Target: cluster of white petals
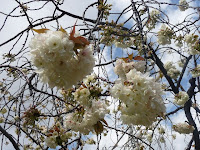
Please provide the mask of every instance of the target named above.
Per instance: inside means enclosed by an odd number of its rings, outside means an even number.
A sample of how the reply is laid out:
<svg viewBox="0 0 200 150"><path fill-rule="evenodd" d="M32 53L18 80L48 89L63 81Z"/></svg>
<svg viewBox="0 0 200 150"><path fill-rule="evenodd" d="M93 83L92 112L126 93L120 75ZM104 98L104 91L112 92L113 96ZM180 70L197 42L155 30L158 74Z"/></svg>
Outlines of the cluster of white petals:
<svg viewBox="0 0 200 150"><path fill-rule="evenodd" d="M195 35L191 34L187 34L189 35L185 35L184 39L185 41L188 45L190 44L194 44L196 41Z"/></svg>
<svg viewBox="0 0 200 150"><path fill-rule="evenodd" d="M171 40L173 35L173 30L169 29L164 23L161 27L161 28L158 32L158 43L162 45L171 44Z"/></svg>
<svg viewBox="0 0 200 150"><path fill-rule="evenodd" d="M175 125L173 125L173 127L174 131L175 131L181 134L189 134L193 132L194 131L194 127L184 122L185 123L179 123Z"/></svg>
<svg viewBox="0 0 200 150"><path fill-rule="evenodd" d="M91 45L87 46L82 49L78 49L75 54L74 47L74 42L71 40L69 40L69 36L67 32L53 31L47 30L47 32L45 33L38 34L32 39L30 43L31 53L31 61L37 68L36 72L38 73L41 79L44 83L48 83L50 87L66 88L70 88L71 86L76 84L77 82L82 80L85 76L91 73L95 64L95 60L93 56L92 49Z"/></svg>
<svg viewBox="0 0 200 150"><path fill-rule="evenodd" d="M159 134L162 134L160 135L165 134L165 129L163 127L159 127L158 130Z"/></svg>
<svg viewBox="0 0 200 150"><path fill-rule="evenodd" d="M180 11L184 11L187 10L189 5L187 1L185 0L179 0L179 5L183 5L181 6L179 6Z"/></svg>
<svg viewBox="0 0 200 150"><path fill-rule="evenodd" d="M182 41L178 40L176 42L176 46L181 48L183 45Z"/></svg>
<svg viewBox="0 0 200 150"><path fill-rule="evenodd" d="M162 116L165 111L165 105L164 105L162 97L163 91L160 84L156 82L155 81L152 77L149 77L149 74L145 73L147 74L142 73L132 66L133 69L129 70L131 71L124 72L125 76L121 76L123 75L120 71L119 73L118 65L120 65L123 63L117 63L115 69L115 71L120 77L115 83L111 90L111 95L115 98L120 99L122 103L121 106L121 118L124 123L127 124L141 125L150 126L155 120L156 122L157 117ZM138 64L141 63L139 60ZM136 63L135 66L137 66Z"/></svg>
<svg viewBox="0 0 200 150"><path fill-rule="evenodd" d="M90 100L89 95L90 97L90 92L88 88L81 88L77 89L74 93L74 99L78 101L80 101L78 102L82 105L86 105L90 104Z"/></svg>
<svg viewBox="0 0 200 150"><path fill-rule="evenodd" d="M92 138L88 139L86 142L86 144L91 144L89 145L96 144L95 140Z"/></svg>
<svg viewBox="0 0 200 150"><path fill-rule="evenodd" d="M191 34L187 34L189 35L185 35L184 40L187 44L188 45L189 53L192 55L200 54L200 51L196 50L199 48L199 36L197 35Z"/></svg>
<svg viewBox="0 0 200 150"><path fill-rule="evenodd" d="M160 17L160 12L157 10L152 10L150 14L149 19L147 23L147 28L150 30L154 29L157 22Z"/></svg>
<svg viewBox="0 0 200 150"><path fill-rule="evenodd" d="M53 125L55 126L51 128L51 131L50 129L47 133L46 131L47 137L45 140L46 146L47 146L54 149L56 148L56 146L63 144L61 143L66 143L68 140L72 135L73 134L69 132L65 132L67 131L62 127L60 123L55 124L57 125Z"/></svg>
<svg viewBox="0 0 200 150"><path fill-rule="evenodd" d="M127 63L122 59L117 59L115 68L114 69L115 73L121 77L121 78L125 79L126 73L127 73L132 69L136 69L136 70L141 72L143 73L145 71L146 63L145 61L141 61L135 62L134 61Z"/></svg>
<svg viewBox="0 0 200 150"><path fill-rule="evenodd" d="M54 136L50 136L46 138L45 141L46 145L51 148L55 149L58 144L56 142L56 137Z"/></svg>
<svg viewBox="0 0 200 150"><path fill-rule="evenodd" d="M98 83L95 75L88 75L83 81L83 86L81 86L72 93L73 98L76 102L80 104L80 106L77 110L72 113L66 115L65 122L65 127L72 130L76 132L80 132L84 134L89 134L89 132L91 132L95 130L95 125L100 121L104 120L105 115L109 113L108 106L102 98L101 100L101 94L102 90L100 86L98 86Z"/></svg>
<svg viewBox="0 0 200 150"><path fill-rule="evenodd" d="M180 35L176 37L175 40L176 46L180 48L183 46L183 37L184 36Z"/></svg>
<svg viewBox="0 0 200 150"><path fill-rule="evenodd" d="M115 46L121 48L123 48L124 49L129 47L133 45L134 43L135 38L131 37L127 39L125 38L123 39L119 38L115 40L114 41Z"/></svg>
<svg viewBox="0 0 200 150"><path fill-rule="evenodd" d="M111 38L112 36L110 37L102 36L101 40L100 42L108 46L110 46L114 44L115 46L121 48L125 49L133 45L135 40L135 38L133 37L128 38L116 37Z"/></svg>
<svg viewBox="0 0 200 150"><path fill-rule="evenodd" d="M177 62L179 67L183 68L185 63L186 63L186 59L181 59Z"/></svg>
<svg viewBox="0 0 200 150"><path fill-rule="evenodd" d="M147 140L151 143L152 143L152 139L153 137L151 133L148 133L146 136Z"/></svg>
<svg viewBox="0 0 200 150"><path fill-rule="evenodd" d="M83 106L87 107L91 107L91 106L93 102L94 101L99 99L99 96L102 91L101 87L99 86L94 85L96 84L92 84L96 82L96 76L94 75L90 75L85 78L84 78L83 82L85 85L85 87L79 87L78 90L77 88L73 94L74 95L74 99L80 104Z"/></svg>
<svg viewBox="0 0 200 150"><path fill-rule="evenodd" d="M188 101L189 97L187 93L183 91L181 91L175 96L174 103L181 106L182 106Z"/></svg>
<svg viewBox="0 0 200 150"><path fill-rule="evenodd" d="M175 64L174 66L173 62L169 61L168 62L164 64L165 70L166 68L167 73L171 78L176 79L178 79L176 78L180 75L180 71L176 69Z"/></svg>
<svg viewBox="0 0 200 150"><path fill-rule="evenodd" d="M98 100L100 101L93 100L92 103L91 107L85 107L84 114L82 117L78 112L76 112L68 114L67 115L65 119L65 127L68 129L70 129L76 132L80 132L87 135L89 132L94 131L94 125L98 123L96 122L103 120L105 116L105 114L109 113L109 109L108 111L107 106L103 101Z"/></svg>
<svg viewBox="0 0 200 150"><path fill-rule="evenodd" d="M162 135L159 140L160 140L161 143L165 143L165 139Z"/></svg>
<svg viewBox="0 0 200 150"><path fill-rule="evenodd" d="M95 83L96 81L96 75L94 74L90 74L92 75L89 75L85 78L83 79L83 83L87 85L89 85L91 83Z"/></svg>
<svg viewBox="0 0 200 150"><path fill-rule="evenodd" d="M114 44L115 38L115 37L111 35L109 36L102 36L100 42L100 43L104 44L108 46L110 46Z"/></svg>
<svg viewBox="0 0 200 150"><path fill-rule="evenodd" d="M200 65L198 65L192 70L191 71L192 77L194 78L200 76Z"/></svg>

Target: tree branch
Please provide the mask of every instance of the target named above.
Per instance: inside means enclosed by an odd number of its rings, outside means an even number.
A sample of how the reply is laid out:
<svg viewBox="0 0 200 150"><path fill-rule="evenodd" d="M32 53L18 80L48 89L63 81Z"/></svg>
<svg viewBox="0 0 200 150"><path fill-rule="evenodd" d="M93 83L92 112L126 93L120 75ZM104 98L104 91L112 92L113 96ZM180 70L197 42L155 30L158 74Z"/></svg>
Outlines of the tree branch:
<svg viewBox="0 0 200 150"><path fill-rule="evenodd" d="M0 130L2 133L4 135L9 139L13 146L16 150L20 150L17 143L15 141L9 133L4 129L0 126Z"/></svg>
<svg viewBox="0 0 200 150"><path fill-rule="evenodd" d="M169 76L168 75L166 70L163 65L163 64L160 59L159 59L157 55L151 46L149 44L149 47L152 52L153 60L154 60L156 64L159 68L165 77L169 84L172 89L172 90L176 95L179 91L178 88L175 86L173 82L171 77Z"/></svg>
<svg viewBox="0 0 200 150"><path fill-rule="evenodd" d="M189 100L185 103L184 108L185 114L188 120L190 125L194 126L195 130L193 132L193 137L195 144L195 148L196 150L200 150L200 143L199 134L195 121L193 119L190 109L192 105L192 103L191 99L195 93L194 91L195 87L195 83L196 79L195 78L191 78L189 82L190 82L191 85L187 92L187 93L189 96Z"/></svg>
<svg viewBox="0 0 200 150"><path fill-rule="evenodd" d="M185 71L190 59L192 58L192 55L190 55L187 59L185 63L180 76L177 83L177 88L181 87L180 86L180 84L181 82Z"/></svg>

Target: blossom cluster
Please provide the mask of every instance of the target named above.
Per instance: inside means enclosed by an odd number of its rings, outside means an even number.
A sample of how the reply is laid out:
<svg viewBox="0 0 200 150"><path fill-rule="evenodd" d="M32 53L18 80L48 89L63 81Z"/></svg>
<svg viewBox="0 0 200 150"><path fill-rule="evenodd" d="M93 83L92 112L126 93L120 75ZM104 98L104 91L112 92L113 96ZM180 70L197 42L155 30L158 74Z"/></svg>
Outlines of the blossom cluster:
<svg viewBox="0 0 200 150"><path fill-rule="evenodd" d="M114 69L115 73L121 77L121 78L125 79L126 73L128 73L130 70L135 69L138 71L142 72L142 73L144 72L146 67L146 63L145 61L141 61L135 62L134 61L127 63L122 59L117 59L115 68Z"/></svg>
<svg viewBox="0 0 200 150"><path fill-rule="evenodd" d="M157 10L152 10L150 14L149 19L147 23L147 28L150 30L154 29L156 24L157 23L159 18L160 18L160 12Z"/></svg>
<svg viewBox="0 0 200 150"><path fill-rule="evenodd" d="M109 12L111 9L112 4L108 4L103 2L104 1L99 1L99 5L97 6L98 10L102 11L102 14L101 14L103 18L105 18L107 20L109 15L111 14ZM100 17L99 15L98 17Z"/></svg>
<svg viewBox="0 0 200 150"><path fill-rule="evenodd" d="M111 23L106 22L106 24L104 25L99 26L103 31L101 34L102 36L100 40L100 43L104 44L107 46L112 46L113 44L117 47L124 49L128 48L134 45L135 46L136 46L139 53L142 54L143 54L145 48L146 50L147 46L148 45L144 45L143 41L146 41L147 39L147 37L145 35L141 37L141 35L137 35L128 30L124 29L123 25L124 25L123 23L117 24L116 23L112 21ZM152 22L156 22L155 21L156 16L158 16L155 11L155 14L153 14L154 12L151 14L154 15L153 18L154 21Z"/></svg>
<svg viewBox="0 0 200 150"><path fill-rule="evenodd" d="M179 7L180 11L184 11L188 9L189 5L187 1L185 0L179 0L179 5L182 5L180 6Z"/></svg>
<svg viewBox="0 0 200 150"><path fill-rule="evenodd" d="M60 145L65 144L72 135L73 134L69 132L65 132L67 131L62 127L60 123L58 123L54 125L51 129L47 131L46 136L47 134L47 138L45 140L46 145L51 148L55 149L56 147L56 146Z"/></svg>
<svg viewBox="0 0 200 150"><path fill-rule="evenodd" d="M161 27L161 28L158 32L158 43L162 45L171 44L171 39L173 38L173 34L174 34L173 30L169 29L166 25L163 24Z"/></svg>
<svg viewBox="0 0 200 150"><path fill-rule="evenodd" d="M189 97L187 93L183 91L181 91L175 96L174 103L181 106L183 106L189 99Z"/></svg>
<svg viewBox="0 0 200 150"><path fill-rule="evenodd" d="M176 69L175 65L172 65L174 64L170 61L166 63L165 62L164 66L167 72L167 73L171 78L176 79L178 79L176 78L180 75L180 71Z"/></svg>
<svg viewBox="0 0 200 150"><path fill-rule="evenodd" d="M185 123L179 123L175 125L173 125L173 129L177 132L181 134L188 134L193 132L194 131L194 127L184 122Z"/></svg>
<svg viewBox="0 0 200 150"><path fill-rule="evenodd" d="M122 48L124 49L129 47L133 45L135 40L135 38L131 37L126 37L126 38L118 36L117 37L113 36L107 37L109 36L104 36L102 37L100 42L109 46L111 46L113 44L117 47Z"/></svg>
<svg viewBox="0 0 200 150"><path fill-rule="evenodd" d="M153 142L153 137L152 133L148 133L146 136L147 140L151 143ZM165 139L163 135L159 137L160 144L161 143L165 143Z"/></svg>
<svg viewBox="0 0 200 150"><path fill-rule="evenodd" d="M191 71L192 77L194 78L200 76L200 65L198 65L192 70Z"/></svg>
<svg viewBox="0 0 200 150"><path fill-rule="evenodd" d="M162 96L163 92L160 84L156 82L155 81L151 76L150 78L148 73L143 73L139 71L141 68L134 67L140 65L141 65L142 62L134 62L139 64L134 66L130 65L133 68L129 71L128 69L126 72L119 72L119 67L118 65L124 64L122 63L117 63L115 68L115 72L119 75L119 78L115 83L111 90L111 95L115 98L120 99L122 103L120 108L121 112L121 117L122 121L126 124L130 124L139 125L150 126L159 116L161 117L165 111L165 106L163 102ZM132 62L131 62L126 65L131 64L132 64ZM143 65L143 69L144 68L144 63Z"/></svg>
<svg viewBox="0 0 200 150"><path fill-rule="evenodd" d="M86 143L92 145L92 144L96 144L95 140L92 138L91 138L87 140Z"/></svg>
<svg viewBox="0 0 200 150"><path fill-rule="evenodd" d="M189 35L185 35L184 40L187 44L189 49L189 53L193 55L198 54L200 54L200 50L199 46L200 48L199 40L199 36L197 35L191 34L187 34Z"/></svg>
<svg viewBox="0 0 200 150"><path fill-rule="evenodd" d="M143 140L147 140L150 143L154 142L156 136L156 140L157 139L161 142L159 143L163 143L167 142L165 140L165 134L166 134L165 130L162 126L157 128L159 134L158 135L154 133L155 131L155 127L154 125L158 126L156 124L152 124L152 126L144 128L141 128L141 126L137 126L136 129L137 130L135 134L136 137ZM137 144L141 144L143 143L139 143ZM139 145L137 146L139 147ZM137 149L139 150L141 149Z"/></svg>
<svg viewBox="0 0 200 150"><path fill-rule="evenodd" d="M38 121L39 117L41 113L37 108L34 107L36 106L32 107L24 112L23 118L24 120L23 126L25 127L29 125L34 126L35 126L35 122ZM16 119L18 119L17 117Z"/></svg>
<svg viewBox="0 0 200 150"><path fill-rule="evenodd" d="M186 59L181 59L177 62L179 67L183 68L186 62Z"/></svg>
<svg viewBox="0 0 200 150"><path fill-rule="evenodd" d="M160 135L165 134L165 129L163 127L159 127L158 130L159 134L162 134Z"/></svg>
<svg viewBox="0 0 200 150"><path fill-rule="evenodd" d="M68 114L65 119L65 127L68 129L70 129L76 132L78 132L82 133L86 135L93 131L94 131L94 127L97 122L103 120L105 116L105 114L109 113L108 108L107 110L107 105L102 101L97 101L93 100L91 107L85 107L80 110L81 111L76 111L73 113Z"/></svg>
<svg viewBox="0 0 200 150"><path fill-rule="evenodd" d="M181 35L175 37L176 46L180 48L183 46L183 36Z"/></svg>
<svg viewBox="0 0 200 150"><path fill-rule="evenodd" d="M107 108L107 104L101 99L100 95L102 91L102 89L97 85L96 80L94 75L91 75L84 79L83 86L81 86L72 93L73 97L76 102L80 104L80 106L77 110L72 113L66 115L65 122L65 124L66 128L70 129L76 132L80 132L84 134L90 134L88 133L95 130L95 126L97 123L101 121L105 121L104 119L105 115L109 113L109 111Z"/></svg>
<svg viewBox="0 0 200 150"><path fill-rule="evenodd" d="M91 106L91 104L94 100L98 100L98 96L99 96L102 90L100 87L96 86L88 87L87 85L87 88L85 88L81 87L76 90L73 94L74 94L74 99L79 103L84 106Z"/></svg>
<svg viewBox="0 0 200 150"><path fill-rule="evenodd" d="M41 33L36 35L30 42L31 54L31 61L37 68L36 72L38 73L41 79L44 83L48 83L50 87L69 88L73 85L82 80L84 77L92 72L95 62L95 60L92 53L92 49L91 45L88 45L83 48L77 49L74 42L70 38L67 32L57 31L52 31L48 30L44 33Z"/></svg>
<svg viewBox="0 0 200 150"><path fill-rule="evenodd" d="M135 38L132 36L130 36L131 35L127 30L123 30L123 24L117 24L114 22L110 22L112 23L102 26L100 26L104 32L100 34L102 34L102 36L100 42L100 43L104 44L108 46L110 46L114 44L115 44L115 46L120 48L124 48L124 49L129 47L133 45L135 41ZM129 36L125 36L126 35L130 35ZM121 35L122 35L124 36L120 36ZM113 27L114 25L114 29Z"/></svg>
<svg viewBox="0 0 200 150"><path fill-rule="evenodd" d="M115 46L120 48L124 48L124 49L129 47L133 45L134 43L135 38L131 37L126 38L122 37L118 37L114 42Z"/></svg>

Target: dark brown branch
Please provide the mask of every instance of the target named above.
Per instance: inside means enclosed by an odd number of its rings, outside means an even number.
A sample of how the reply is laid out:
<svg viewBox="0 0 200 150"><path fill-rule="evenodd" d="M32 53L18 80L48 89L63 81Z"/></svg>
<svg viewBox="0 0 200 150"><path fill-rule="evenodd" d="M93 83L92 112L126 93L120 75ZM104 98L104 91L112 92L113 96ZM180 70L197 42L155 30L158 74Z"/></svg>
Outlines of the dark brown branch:
<svg viewBox="0 0 200 150"><path fill-rule="evenodd" d="M2 133L4 135L9 139L13 146L16 150L20 150L17 143L15 141L9 133L0 126L0 130Z"/></svg>
<svg viewBox="0 0 200 150"><path fill-rule="evenodd" d="M116 62L116 60L112 60L112 61L106 63L100 64L96 64L95 67L104 66L111 64L115 62Z"/></svg>
<svg viewBox="0 0 200 150"><path fill-rule="evenodd" d="M6 41L1 44L0 43L0 47L10 42L25 32L30 30L30 27L29 27L25 29L13 37ZM64 13L62 13L62 14L54 18L52 18L48 20L46 20L42 22L38 23L34 25L31 26L34 27L41 25L42 24L43 24L53 21L60 18L64 16Z"/></svg>
<svg viewBox="0 0 200 150"><path fill-rule="evenodd" d="M51 2L55 5L56 9L66 15L70 16L70 17L78 19L83 20L83 17L76 15L73 14L63 10L58 7L58 5L56 5L54 1ZM96 23L96 20L88 19L89 18L84 18L84 20L92 23Z"/></svg>
<svg viewBox="0 0 200 150"><path fill-rule="evenodd" d="M192 55L190 55L186 60L186 61L183 68L180 76L177 83L177 88L181 87L180 86L180 84L182 80L184 74L187 66L189 62L189 61L192 57Z"/></svg>
<svg viewBox="0 0 200 150"><path fill-rule="evenodd" d="M187 92L187 93L189 96L189 100L185 103L184 108L185 114L188 120L190 125L191 125L196 129L193 132L193 137L195 144L195 148L196 150L200 150L200 143L199 134L195 121L193 119L190 109L192 105L192 103L191 99L195 93L194 90L196 85L195 84L196 79L195 78L191 78L190 81L189 80L191 86L190 87Z"/></svg>
<svg viewBox="0 0 200 150"><path fill-rule="evenodd" d="M166 70L163 65L163 64L160 59L159 59L157 55L151 46L149 46L151 51L152 51L153 59L154 60L156 64L159 68L165 77L169 84L172 89L172 90L176 95L179 91L178 88L175 86L173 82L171 77L169 76L168 75Z"/></svg>
<svg viewBox="0 0 200 150"><path fill-rule="evenodd" d="M140 138L137 137L131 134L121 130L117 129L116 128L105 125L102 125L110 129L112 129L116 131L124 133L142 142L146 145L149 146L150 149L154 150L154 148L149 144Z"/></svg>

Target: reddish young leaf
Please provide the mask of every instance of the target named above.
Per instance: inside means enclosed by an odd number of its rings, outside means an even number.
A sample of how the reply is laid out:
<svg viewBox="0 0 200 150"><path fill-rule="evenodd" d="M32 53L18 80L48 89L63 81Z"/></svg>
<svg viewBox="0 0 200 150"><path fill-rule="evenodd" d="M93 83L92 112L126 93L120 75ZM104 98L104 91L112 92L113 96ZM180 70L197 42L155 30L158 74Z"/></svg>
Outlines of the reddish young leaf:
<svg viewBox="0 0 200 150"><path fill-rule="evenodd" d="M140 56L136 56L135 58L134 56L134 60L144 61L145 59L144 58Z"/></svg>
<svg viewBox="0 0 200 150"><path fill-rule="evenodd" d="M108 126L107 122L103 119L101 121L106 125Z"/></svg>
<svg viewBox="0 0 200 150"><path fill-rule="evenodd" d="M54 127L55 131L60 132L60 129L56 126Z"/></svg>
<svg viewBox="0 0 200 150"><path fill-rule="evenodd" d="M73 40L73 41L75 44L84 45L84 44L81 39L80 37L74 37L69 40Z"/></svg>
<svg viewBox="0 0 200 150"><path fill-rule="evenodd" d="M74 25L72 30L70 34L70 38L69 39L73 41L75 44L75 49L81 48L85 47L85 46L90 44L88 40L81 36L75 37L74 38L75 30L76 22L75 25Z"/></svg>
<svg viewBox="0 0 200 150"><path fill-rule="evenodd" d="M77 39L83 43L85 45L89 45L90 43L88 40L81 36L80 36L75 39Z"/></svg>
<svg viewBox="0 0 200 150"><path fill-rule="evenodd" d="M129 58L121 58L125 61L124 62L128 63L129 62Z"/></svg>
<svg viewBox="0 0 200 150"><path fill-rule="evenodd" d="M77 21L76 21L70 34L70 41L72 37L73 38L74 38L75 30L75 28Z"/></svg>
<svg viewBox="0 0 200 150"><path fill-rule="evenodd" d="M82 83L82 85L85 89L86 88L88 87L86 85Z"/></svg>
<svg viewBox="0 0 200 150"><path fill-rule="evenodd" d="M52 129L50 129L49 132L53 133L55 131Z"/></svg>
<svg viewBox="0 0 200 150"><path fill-rule="evenodd" d="M47 138L48 137L52 136L52 134L47 134Z"/></svg>

